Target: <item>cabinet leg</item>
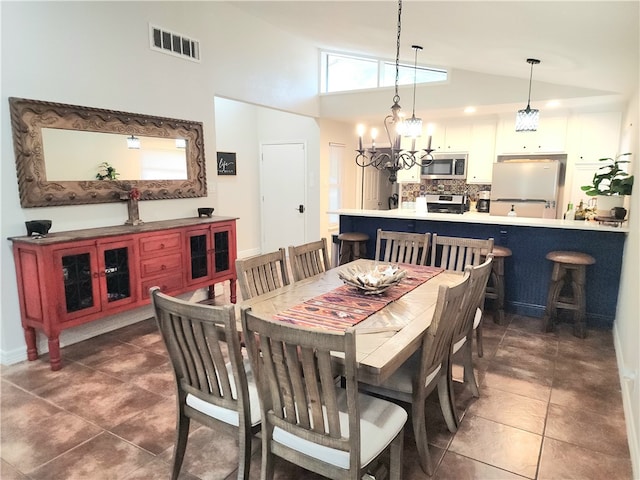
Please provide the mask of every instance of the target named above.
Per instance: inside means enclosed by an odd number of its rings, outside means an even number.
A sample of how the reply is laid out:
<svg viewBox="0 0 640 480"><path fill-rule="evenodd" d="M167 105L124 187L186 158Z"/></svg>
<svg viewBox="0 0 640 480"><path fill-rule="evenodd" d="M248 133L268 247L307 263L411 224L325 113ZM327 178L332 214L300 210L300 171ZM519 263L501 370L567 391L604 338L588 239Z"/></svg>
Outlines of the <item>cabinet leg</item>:
<svg viewBox="0 0 640 480"><path fill-rule="evenodd" d="M60 370L61 366L61 357L59 343L59 337L57 334L55 337L51 337L48 341L50 362L50 367L52 371Z"/></svg>
<svg viewBox="0 0 640 480"><path fill-rule="evenodd" d="M37 359L38 355L35 329L32 327L23 327L24 331L25 339L27 346L27 356L29 361L33 361Z"/></svg>

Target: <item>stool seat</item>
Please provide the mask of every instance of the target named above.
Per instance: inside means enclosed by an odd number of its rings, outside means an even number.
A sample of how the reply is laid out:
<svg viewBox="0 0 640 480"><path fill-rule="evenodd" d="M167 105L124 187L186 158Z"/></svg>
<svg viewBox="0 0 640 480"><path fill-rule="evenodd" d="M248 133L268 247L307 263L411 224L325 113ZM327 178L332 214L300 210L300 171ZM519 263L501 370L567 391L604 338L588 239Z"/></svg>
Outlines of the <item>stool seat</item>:
<svg viewBox="0 0 640 480"><path fill-rule="evenodd" d="M492 252L494 256L494 258L497 257L508 257L512 256L512 252L509 248L497 245L494 245Z"/></svg>
<svg viewBox="0 0 640 480"><path fill-rule="evenodd" d="M571 251L552 251L547 254L546 258L554 262L563 263L573 265L590 265L595 263L595 259L590 255L584 253Z"/></svg>
<svg viewBox="0 0 640 480"><path fill-rule="evenodd" d="M357 232L345 232L347 233L342 233L338 235L338 240L343 241L358 242L369 241L369 235L363 233Z"/></svg>
<svg viewBox="0 0 640 480"><path fill-rule="evenodd" d="M552 251L545 255L547 259L553 262L553 267L543 322L545 331L550 332L554 327L554 319L557 320L557 310L562 309L573 311L574 317L574 335L581 338L586 336L585 316L586 312L586 296L585 292L586 276L586 267L595 263L595 259L590 255L581 252L567 251Z"/></svg>
<svg viewBox="0 0 640 480"><path fill-rule="evenodd" d="M345 232L338 235L338 239L340 243L339 264L340 265L362 258L366 258L366 245L370 235L359 232Z"/></svg>

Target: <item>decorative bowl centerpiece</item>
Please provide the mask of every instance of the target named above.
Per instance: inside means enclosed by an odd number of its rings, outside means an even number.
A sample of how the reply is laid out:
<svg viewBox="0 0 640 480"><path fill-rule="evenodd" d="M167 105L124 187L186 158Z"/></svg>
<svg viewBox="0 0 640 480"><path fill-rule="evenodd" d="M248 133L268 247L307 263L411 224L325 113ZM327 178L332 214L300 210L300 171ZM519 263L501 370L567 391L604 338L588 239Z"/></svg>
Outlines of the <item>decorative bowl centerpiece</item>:
<svg viewBox="0 0 640 480"><path fill-rule="evenodd" d="M405 277L407 272L395 265L378 265L374 267L366 269L355 267L348 267L338 273L339 278L347 284L356 288L365 294L370 295L380 294L392 286L396 285Z"/></svg>

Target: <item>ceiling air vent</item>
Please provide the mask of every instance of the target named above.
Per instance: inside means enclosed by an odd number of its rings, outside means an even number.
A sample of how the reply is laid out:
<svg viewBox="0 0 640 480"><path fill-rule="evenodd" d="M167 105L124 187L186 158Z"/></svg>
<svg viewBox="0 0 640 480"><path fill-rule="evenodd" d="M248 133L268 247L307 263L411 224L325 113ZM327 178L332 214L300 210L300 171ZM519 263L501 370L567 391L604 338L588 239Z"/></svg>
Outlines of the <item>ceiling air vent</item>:
<svg viewBox="0 0 640 480"><path fill-rule="evenodd" d="M199 62L200 60L200 42L198 41L150 24L150 47L154 50L175 56L188 59Z"/></svg>

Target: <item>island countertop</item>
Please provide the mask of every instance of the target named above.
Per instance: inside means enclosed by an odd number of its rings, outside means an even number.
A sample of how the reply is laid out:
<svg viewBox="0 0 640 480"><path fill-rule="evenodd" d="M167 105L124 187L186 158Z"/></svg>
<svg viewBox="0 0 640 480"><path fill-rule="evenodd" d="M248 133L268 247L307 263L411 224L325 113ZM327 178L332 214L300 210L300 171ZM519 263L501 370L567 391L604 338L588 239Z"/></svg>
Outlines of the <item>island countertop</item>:
<svg viewBox="0 0 640 480"><path fill-rule="evenodd" d="M629 231L627 226L620 227L605 225L592 221L573 221L524 217L492 216L486 213L470 212L462 214L430 213L420 213L407 209L383 210L341 209L329 212L340 216L340 232L362 232L369 236L366 246L366 256L371 259L375 253L377 229L419 233L429 233L444 236L480 238L493 238L496 245L508 247L513 255L505 260L505 284L507 311L531 317L543 317L552 269L552 262L545 258L548 253L555 250L577 251L593 256L596 262L587 268L586 300L587 322L590 327L597 326L612 327L616 310L624 247Z"/></svg>
<svg viewBox="0 0 640 480"><path fill-rule="evenodd" d="M524 217L494 216L487 213L473 212L466 212L462 214L440 213L427 213L417 212L411 209L373 210L359 209L340 209L327 212L331 214L377 218L385 218L405 220L422 220L477 224L533 227L595 231L605 231L623 233L629 233L628 221L623 222L621 226L601 224L596 221L575 221L559 219L551 219Z"/></svg>

